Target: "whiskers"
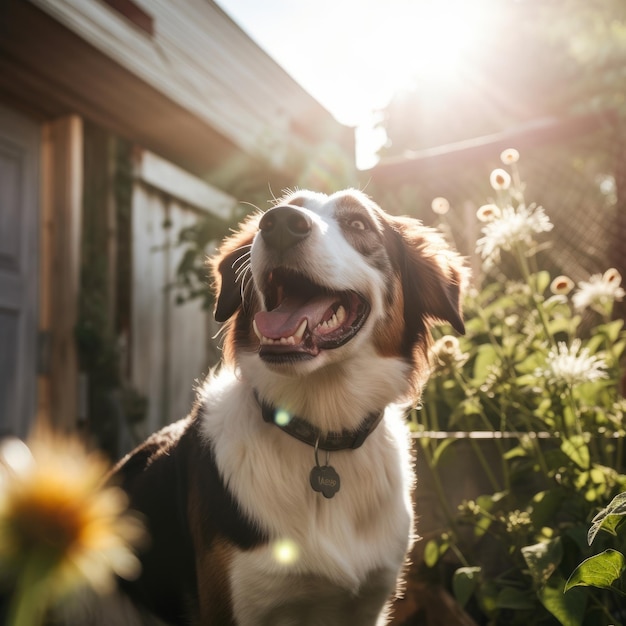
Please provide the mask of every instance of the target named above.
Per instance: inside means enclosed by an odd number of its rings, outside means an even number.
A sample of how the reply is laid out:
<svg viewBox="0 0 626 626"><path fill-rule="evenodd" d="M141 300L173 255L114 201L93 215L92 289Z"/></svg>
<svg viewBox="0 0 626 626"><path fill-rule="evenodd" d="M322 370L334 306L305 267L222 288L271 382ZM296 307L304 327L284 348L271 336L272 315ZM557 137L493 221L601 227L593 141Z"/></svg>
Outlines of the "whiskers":
<svg viewBox="0 0 626 626"><path fill-rule="evenodd" d="M236 282L240 285L240 292L243 311L246 309L246 295L252 283L251 268L251 263L250 258L252 245L248 244L240 247L234 252L242 252L234 261L231 268L234 270Z"/></svg>

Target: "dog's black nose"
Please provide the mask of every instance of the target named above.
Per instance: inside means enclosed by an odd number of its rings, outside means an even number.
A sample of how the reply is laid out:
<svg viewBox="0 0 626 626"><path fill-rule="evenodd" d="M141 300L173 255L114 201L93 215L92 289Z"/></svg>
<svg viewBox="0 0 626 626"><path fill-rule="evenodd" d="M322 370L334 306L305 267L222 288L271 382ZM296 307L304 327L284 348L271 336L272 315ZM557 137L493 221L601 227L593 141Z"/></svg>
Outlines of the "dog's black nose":
<svg viewBox="0 0 626 626"><path fill-rule="evenodd" d="M312 226L311 219L307 216L305 212L294 206L277 206L267 211L260 220L259 225L263 239L269 247L279 251L283 251L292 247L299 242L309 236Z"/></svg>

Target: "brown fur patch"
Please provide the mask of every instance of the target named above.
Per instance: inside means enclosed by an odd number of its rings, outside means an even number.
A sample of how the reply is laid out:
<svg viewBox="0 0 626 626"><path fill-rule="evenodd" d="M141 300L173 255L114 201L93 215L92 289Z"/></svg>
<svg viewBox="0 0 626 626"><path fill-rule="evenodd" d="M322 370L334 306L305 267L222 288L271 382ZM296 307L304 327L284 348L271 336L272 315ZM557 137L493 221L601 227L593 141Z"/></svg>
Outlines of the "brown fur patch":
<svg viewBox="0 0 626 626"><path fill-rule="evenodd" d="M404 299L400 282L397 275L392 278L393 285L390 291L391 295L387 302L387 317L379 322L375 328L373 337L376 350L381 356L390 357L396 356L402 353L402 343L405 327L405 323L403 314L404 306Z"/></svg>
<svg viewBox="0 0 626 626"><path fill-rule="evenodd" d="M198 572L199 624L218 624L227 626L233 624L229 575L234 549L227 541L216 539L210 547L197 555L196 564Z"/></svg>

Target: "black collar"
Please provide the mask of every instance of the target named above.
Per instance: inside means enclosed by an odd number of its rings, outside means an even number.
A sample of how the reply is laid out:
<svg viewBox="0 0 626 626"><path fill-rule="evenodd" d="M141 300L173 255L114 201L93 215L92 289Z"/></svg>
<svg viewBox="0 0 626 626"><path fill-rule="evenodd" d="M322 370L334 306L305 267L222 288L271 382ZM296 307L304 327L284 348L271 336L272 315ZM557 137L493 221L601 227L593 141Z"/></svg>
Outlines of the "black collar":
<svg viewBox="0 0 626 626"><path fill-rule="evenodd" d="M301 417L292 416L283 424L280 418L280 410L262 401L255 392L256 398L261 408L263 418L265 422L273 424L289 435L311 446L327 451L334 451L359 448L379 424L384 414L384 410L368 414L363 420L357 429L352 431L346 430L339 432L329 432L322 436L320 430Z"/></svg>

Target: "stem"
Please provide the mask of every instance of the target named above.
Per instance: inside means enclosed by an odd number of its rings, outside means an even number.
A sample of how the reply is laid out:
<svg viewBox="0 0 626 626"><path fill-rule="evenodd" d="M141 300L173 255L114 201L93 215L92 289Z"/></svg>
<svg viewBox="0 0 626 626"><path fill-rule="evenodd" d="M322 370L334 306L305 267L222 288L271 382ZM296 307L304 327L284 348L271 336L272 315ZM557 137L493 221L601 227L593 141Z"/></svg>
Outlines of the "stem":
<svg viewBox="0 0 626 626"><path fill-rule="evenodd" d="M536 437L530 437L534 450L542 472L546 477L549 477L550 471L547 464L540 445L539 439Z"/></svg>
<svg viewBox="0 0 626 626"><path fill-rule="evenodd" d="M433 385L428 385L426 388L427 402L423 404L424 408L428 407L428 430L436 431L439 430L439 423L436 398L438 394L433 389ZM438 381L434 380L433 382L437 385Z"/></svg>
<svg viewBox="0 0 626 626"><path fill-rule="evenodd" d="M500 492L501 488L489 464L476 440L470 438L469 440L473 450L479 461L479 462L492 486L493 492ZM493 439L492 441L499 443L497 439ZM499 446L499 452L501 452L501 448Z"/></svg>
<svg viewBox="0 0 626 626"><path fill-rule="evenodd" d="M40 564L34 559L29 559L19 577L11 598L8 613L7 626L38 626L42 624L47 605L44 582L41 577Z"/></svg>
<svg viewBox="0 0 626 626"><path fill-rule="evenodd" d="M568 385L567 400L570 408L574 417L575 426L576 434L582 436L583 432L580 422L581 422L579 408L574 397L572 385ZM564 419L564 426L568 426L566 425Z"/></svg>
<svg viewBox="0 0 626 626"><path fill-rule="evenodd" d="M599 609L605 616L607 620L607 623L616 626L621 626L621 622L616 621L615 616L614 617L604 601L597 597L596 593L591 593L590 598L593 605Z"/></svg>
<svg viewBox="0 0 626 626"><path fill-rule="evenodd" d="M542 326L549 344L553 347L555 346L555 342L550 332L543 308L539 300L539 296L534 289L531 279L531 274L526 257L519 246L515 246L515 256L518 262L524 279L531 291L531 298L534 306L539 316L540 322Z"/></svg>
<svg viewBox="0 0 626 626"><path fill-rule="evenodd" d="M457 522L448 505L446 494L437 471L436 465L433 463L433 459L429 449L430 442L426 440L426 445L420 445L433 480L433 485L438 499L441 505L444 515L449 526L455 538L458 536ZM459 557L460 551L455 550L455 554ZM464 558L459 558L459 560L466 562Z"/></svg>
<svg viewBox="0 0 626 626"><path fill-rule="evenodd" d="M470 565L469 561L465 557L459 548L456 543L451 542L449 547L455 555L463 567L469 567Z"/></svg>
<svg viewBox="0 0 626 626"><path fill-rule="evenodd" d="M508 465L504 457L505 451L500 440L494 436L494 441L502 462L501 466L505 489L510 489L510 478ZM482 402L490 404L497 414L501 414L501 410L486 395L481 395L481 406L478 414L485 425L487 431L496 432L493 426L489 421L487 416L482 408ZM479 461L484 468L493 486L497 491L499 486L494 476L481 453L477 452L479 457ZM467 397L470 385L468 383L459 371L455 370L455 378Z"/></svg>
<svg viewBox="0 0 626 626"><path fill-rule="evenodd" d="M623 437L621 436L617 438L616 449L616 455L615 468L618 472L622 473L623 455Z"/></svg>

